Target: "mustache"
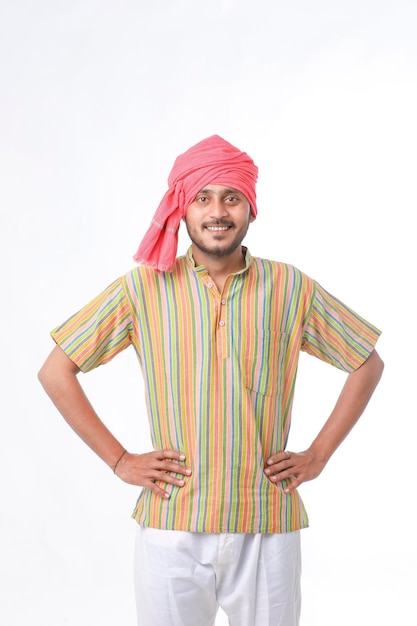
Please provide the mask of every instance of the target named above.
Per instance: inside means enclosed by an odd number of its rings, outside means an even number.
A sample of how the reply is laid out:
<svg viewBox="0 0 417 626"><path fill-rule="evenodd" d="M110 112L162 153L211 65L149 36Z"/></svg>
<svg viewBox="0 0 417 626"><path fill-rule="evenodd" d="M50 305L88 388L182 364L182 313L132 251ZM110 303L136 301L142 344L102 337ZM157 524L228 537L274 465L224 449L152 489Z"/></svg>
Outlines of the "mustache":
<svg viewBox="0 0 417 626"><path fill-rule="evenodd" d="M204 227L217 226L232 226L235 224L229 220L219 219L214 221L204 223L203 225Z"/></svg>

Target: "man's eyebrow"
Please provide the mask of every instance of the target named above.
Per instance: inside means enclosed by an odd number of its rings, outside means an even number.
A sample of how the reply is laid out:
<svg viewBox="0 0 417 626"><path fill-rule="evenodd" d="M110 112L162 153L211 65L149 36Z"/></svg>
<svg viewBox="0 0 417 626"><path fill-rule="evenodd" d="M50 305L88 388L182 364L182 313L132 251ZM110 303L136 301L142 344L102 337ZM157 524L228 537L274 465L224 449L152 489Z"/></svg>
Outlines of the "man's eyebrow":
<svg viewBox="0 0 417 626"><path fill-rule="evenodd" d="M224 193L234 193L238 194L243 193L238 190L233 188L228 188L224 190Z"/></svg>
<svg viewBox="0 0 417 626"><path fill-rule="evenodd" d="M233 188L225 188L223 191L224 194L235 193L240 194L243 193L238 190ZM201 189L198 193L198 194L205 193L203 194L208 194L213 193L213 191L209 189Z"/></svg>

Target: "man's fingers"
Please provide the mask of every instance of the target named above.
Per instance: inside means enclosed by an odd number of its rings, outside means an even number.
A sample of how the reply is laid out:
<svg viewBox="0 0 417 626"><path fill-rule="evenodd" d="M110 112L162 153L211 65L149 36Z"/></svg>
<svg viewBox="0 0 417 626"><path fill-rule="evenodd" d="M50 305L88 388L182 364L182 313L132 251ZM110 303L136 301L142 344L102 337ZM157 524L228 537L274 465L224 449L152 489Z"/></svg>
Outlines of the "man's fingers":
<svg viewBox="0 0 417 626"><path fill-rule="evenodd" d="M147 484L145 484L142 486L149 488L156 496L164 498L169 498L169 493L167 492L156 484L156 483L152 481Z"/></svg>
<svg viewBox="0 0 417 626"><path fill-rule="evenodd" d="M149 488L157 495L161 497L169 497L169 494L154 482L169 484L180 487L184 486L186 478L192 474L191 468L186 467L184 463L185 455L179 451L171 450L163 450L140 454L134 454L126 453L120 462L117 475L123 480L128 483Z"/></svg>
<svg viewBox="0 0 417 626"><path fill-rule="evenodd" d="M271 457L267 459L266 465L269 466L279 463L283 461L288 460L291 458L291 452L287 451L281 451L277 453L272 455L271 456Z"/></svg>
<svg viewBox="0 0 417 626"><path fill-rule="evenodd" d="M153 454L155 458L158 462L155 466L156 469L161 470L168 472L172 472L188 476L192 474L191 469L180 463L185 461L185 455L179 451L171 450L163 450L161 451L155 451Z"/></svg>
<svg viewBox="0 0 417 626"><path fill-rule="evenodd" d="M148 474L151 480L163 482L180 486L183 486L185 482L182 476L179 477L172 473L166 471L157 470L151 471Z"/></svg>
<svg viewBox="0 0 417 626"><path fill-rule="evenodd" d="M272 479L275 475L283 472L294 465L293 461L291 461L291 453L287 451L283 451L271 456L267 461L266 466L264 470L265 474Z"/></svg>
<svg viewBox="0 0 417 626"><path fill-rule="evenodd" d="M177 450L171 450L167 449L165 450L157 450L153 453L155 457L161 460L164 459L174 459L180 461L185 461L186 458L185 454Z"/></svg>
<svg viewBox="0 0 417 626"><path fill-rule="evenodd" d="M161 461L154 467L160 471L171 472L178 474L187 475L187 476L191 474L191 469L178 463L167 461Z"/></svg>
<svg viewBox="0 0 417 626"><path fill-rule="evenodd" d="M169 494L156 483L164 483L169 485L173 485L179 487L183 487L185 484L185 480L181 477L179 477L169 471L158 470L156 471L150 472L151 481L146 485L158 496L168 498ZM191 470L187 470L186 469L187 473L191 473ZM171 471L177 472L177 468Z"/></svg>
<svg viewBox="0 0 417 626"><path fill-rule="evenodd" d="M295 490L298 486L302 484L303 481L299 479L294 478L285 488L283 492L287 494Z"/></svg>
<svg viewBox="0 0 417 626"><path fill-rule="evenodd" d="M161 460L163 461L155 461L152 465L152 469L156 470L160 472L171 472L174 474L181 474L184 476L191 476L191 469L174 461Z"/></svg>

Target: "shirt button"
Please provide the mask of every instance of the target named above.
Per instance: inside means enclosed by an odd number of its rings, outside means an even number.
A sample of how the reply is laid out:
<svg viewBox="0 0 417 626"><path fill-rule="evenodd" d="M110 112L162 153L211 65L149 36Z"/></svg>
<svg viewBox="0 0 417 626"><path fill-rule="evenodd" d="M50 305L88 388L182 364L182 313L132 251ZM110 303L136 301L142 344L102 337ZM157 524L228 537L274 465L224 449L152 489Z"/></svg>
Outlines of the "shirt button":
<svg viewBox="0 0 417 626"><path fill-rule="evenodd" d="M220 327L221 326L224 326L225 324L225 323L223 320L219 322Z"/></svg>
<svg viewBox="0 0 417 626"><path fill-rule="evenodd" d="M208 288L212 288L213 287L213 283L211 282L210 282L207 284Z"/></svg>
<svg viewBox="0 0 417 626"><path fill-rule="evenodd" d="M224 299L222 299L221 302L222 305L225 305L226 304L226 300Z"/></svg>

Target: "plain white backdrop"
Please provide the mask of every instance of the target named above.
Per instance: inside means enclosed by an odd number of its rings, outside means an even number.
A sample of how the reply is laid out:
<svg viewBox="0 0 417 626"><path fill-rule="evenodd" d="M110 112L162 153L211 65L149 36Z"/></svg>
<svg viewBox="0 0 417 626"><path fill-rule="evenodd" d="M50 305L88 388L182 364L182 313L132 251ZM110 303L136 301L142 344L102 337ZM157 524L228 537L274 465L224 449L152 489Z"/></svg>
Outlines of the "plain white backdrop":
<svg viewBox="0 0 417 626"><path fill-rule="evenodd" d="M132 257L162 195L175 156L214 132L248 152L260 168L258 191L259 215L245 240L253 254L295 264L384 331L377 347L386 364L383 378L364 416L317 480L300 487L312 524L303 534L303 626L406 626L416 624L415 446L414 442L416 369L413 348L415 301L415 241L417 112L417 10L411 0L300 0L294 3L271 0L161 0L152 3L141 0L0 0L0 236L2 307L0 562L0 623L5 626L107 626L135 624L132 581L133 508L139 491L121 482L68 428L40 387L35 375L54 344L47 333L133 265ZM130 451L148 451L149 443L141 375L132 350L80 379L103 420ZM289 449L305 449L329 413L346 376L309 356L301 356ZM189 244L182 232L179 253Z"/></svg>

